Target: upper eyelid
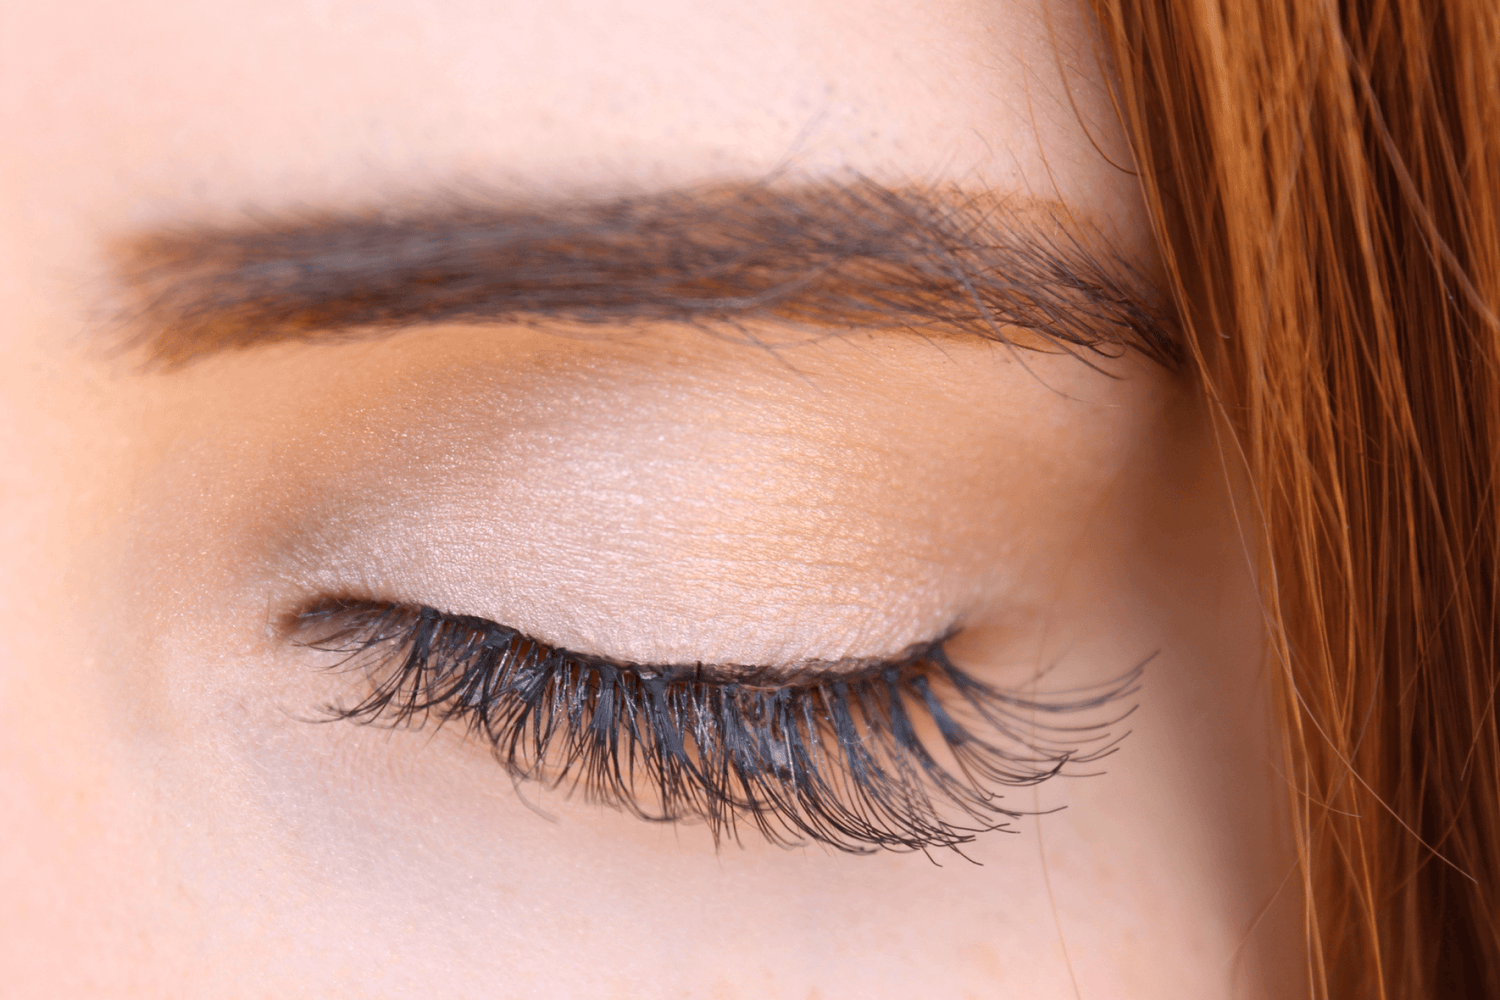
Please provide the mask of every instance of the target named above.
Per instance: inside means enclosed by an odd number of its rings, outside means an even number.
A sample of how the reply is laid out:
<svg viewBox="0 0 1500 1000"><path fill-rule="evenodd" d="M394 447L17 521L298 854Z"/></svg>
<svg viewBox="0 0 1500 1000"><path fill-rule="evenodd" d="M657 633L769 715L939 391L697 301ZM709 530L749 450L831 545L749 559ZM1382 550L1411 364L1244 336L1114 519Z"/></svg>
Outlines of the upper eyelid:
<svg viewBox="0 0 1500 1000"><path fill-rule="evenodd" d="M769 321L814 327L911 326L1006 340L1005 328L1024 328L1066 348L1130 343L1165 362L1178 361L1178 342L1143 276L1095 234L1079 231L1067 206L950 189L890 189L862 181L783 188L754 184L683 190L614 201L511 205L472 201L367 213L334 213L233 227L177 227L125 238L114 246L122 322L155 362L169 368L214 352L290 340L348 339L351 329L369 334L433 322Z"/></svg>
<svg viewBox="0 0 1500 1000"><path fill-rule="evenodd" d="M310 648L323 648L315 641L303 641L298 635L314 628L316 620L335 621L344 613L390 612L393 622L419 614L481 630L499 630L550 653L587 665L600 665L646 677L661 676L664 680L781 689L811 689L827 684L855 682L881 676L886 671L932 661L951 671L958 669L947 657L944 646L962 628L957 622L936 638L917 642L898 653L886 656L852 658L836 661L808 661L787 666L762 666L731 664L645 664L580 653L541 642L512 627L477 616L446 613L430 607L351 597L324 597L291 614L283 623L283 634ZM1039 696L1009 695L1006 700L1019 707L1050 714L1073 712L1135 693L1141 673L1157 654L1153 652L1120 676L1096 686L1058 691ZM405 635L404 622L392 639ZM1100 690L1110 692L1098 698Z"/></svg>
<svg viewBox="0 0 1500 1000"><path fill-rule="evenodd" d="M337 624L342 616L388 613L395 619L426 614L452 624L480 630L502 630L553 654L562 655L586 664L604 664L645 677L753 687L800 688L838 682L848 683L942 655L942 647L959 629L955 624L935 638L919 641L892 655L809 661L785 665L723 664L656 664L632 662L550 646L511 627L479 616L446 613L433 608L356 598L324 598L290 615L282 630L295 641L313 648L324 648L311 636L318 631L318 624Z"/></svg>

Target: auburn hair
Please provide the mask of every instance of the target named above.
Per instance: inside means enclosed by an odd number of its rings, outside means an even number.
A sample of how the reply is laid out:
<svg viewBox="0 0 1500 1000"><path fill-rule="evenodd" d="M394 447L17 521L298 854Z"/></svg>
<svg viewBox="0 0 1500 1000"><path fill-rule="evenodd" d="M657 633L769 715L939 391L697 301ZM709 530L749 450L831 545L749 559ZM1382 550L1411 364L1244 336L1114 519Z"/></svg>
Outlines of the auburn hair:
<svg viewBox="0 0 1500 1000"><path fill-rule="evenodd" d="M1094 0L1146 197L1196 368L1250 473L1261 540L1265 607L1275 656L1306 912L1311 993L1329 998L1500 996L1500 743L1495 710L1500 674L1500 158L1500 2L1481 0Z"/></svg>

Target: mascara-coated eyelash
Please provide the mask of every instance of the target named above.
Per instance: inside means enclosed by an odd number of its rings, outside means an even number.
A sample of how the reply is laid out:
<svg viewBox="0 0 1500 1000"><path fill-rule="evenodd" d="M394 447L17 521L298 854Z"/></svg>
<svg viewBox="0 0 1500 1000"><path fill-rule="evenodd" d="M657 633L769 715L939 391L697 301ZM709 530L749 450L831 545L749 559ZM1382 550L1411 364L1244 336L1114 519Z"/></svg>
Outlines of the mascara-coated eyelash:
<svg viewBox="0 0 1500 1000"><path fill-rule="evenodd" d="M396 726L457 723L484 740L511 775L571 791L653 821L703 820L717 843L752 827L773 842L789 846L817 842L846 851L956 849L982 832L1004 828L1025 812L1005 805L999 788L1031 785L1112 752L1121 737L1108 732L1129 710L1098 723L1067 727L1046 720L1116 702L1136 692L1143 663L1109 684L1048 698L1026 697L982 683L949 661L941 640L918 644L895 658L790 668L634 665L553 648L487 619L386 602L340 599L320 601L294 617L292 634L305 646L342 655L338 665L366 670L370 690L354 705L329 707L331 718Z"/></svg>

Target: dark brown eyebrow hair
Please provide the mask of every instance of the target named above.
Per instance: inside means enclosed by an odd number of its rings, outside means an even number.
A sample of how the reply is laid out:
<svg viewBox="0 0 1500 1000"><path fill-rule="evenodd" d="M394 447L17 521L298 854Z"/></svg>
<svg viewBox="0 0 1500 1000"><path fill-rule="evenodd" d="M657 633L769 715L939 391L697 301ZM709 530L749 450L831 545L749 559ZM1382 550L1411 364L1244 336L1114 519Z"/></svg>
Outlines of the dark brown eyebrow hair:
<svg viewBox="0 0 1500 1000"><path fill-rule="evenodd" d="M408 207L256 218L241 225L179 225L121 239L114 248L123 324L155 365L172 368L211 353L281 342L370 337L424 323L546 322L590 325L678 322L741 330L761 321L806 328L899 327L927 334L966 333L1007 342L1018 328L1064 350L1132 346L1170 365L1180 358L1179 344L1143 275L1095 234L1082 231L1062 205L941 188L895 189L861 180L782 187L767 183L702 187L600 201L562 200L532 204L469 196Z"/></svg>

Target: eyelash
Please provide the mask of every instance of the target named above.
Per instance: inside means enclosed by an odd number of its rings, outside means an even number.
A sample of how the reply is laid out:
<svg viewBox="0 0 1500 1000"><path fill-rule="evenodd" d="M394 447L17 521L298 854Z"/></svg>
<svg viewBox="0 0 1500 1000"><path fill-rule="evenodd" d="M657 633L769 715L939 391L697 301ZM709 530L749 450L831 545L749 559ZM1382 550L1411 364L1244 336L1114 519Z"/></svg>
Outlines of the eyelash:
<svg viewBox="0 0 1500 1000"><path fill-rule="evenodd" d="M1111 683L1038 700L987 686L950 662L941 639L916 645L894 658L843 665L821 664L785 671L762 668L638 666L552 648L493 621L420 607L356 599L322 600L294 617L292 632L302 646L342 655L335 667L365 669L371 690L354 706L328 705L329 718L397 727L457 723L486 741L511 775L566 789L651 821L703 820L718 844L751 826L777 845L798 846L813 842L854 853L959 848L983 832L1005 828L1026 812L1006 807L995 787L1032 785L1112 753L1122 738L1107 731L1134 708L1098 723L1067 727L1036 719L1098 708L1135 694L1144 662ZM916 727L925 716L957 767L945 767L935 759ZM976 724L994 731L987 739L975 733Z"/></svg>

